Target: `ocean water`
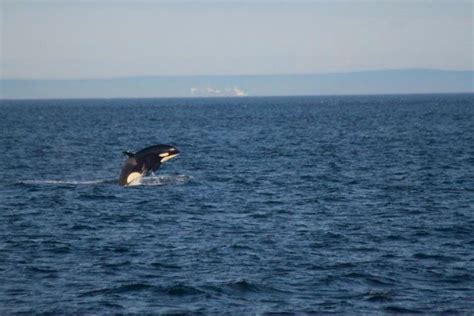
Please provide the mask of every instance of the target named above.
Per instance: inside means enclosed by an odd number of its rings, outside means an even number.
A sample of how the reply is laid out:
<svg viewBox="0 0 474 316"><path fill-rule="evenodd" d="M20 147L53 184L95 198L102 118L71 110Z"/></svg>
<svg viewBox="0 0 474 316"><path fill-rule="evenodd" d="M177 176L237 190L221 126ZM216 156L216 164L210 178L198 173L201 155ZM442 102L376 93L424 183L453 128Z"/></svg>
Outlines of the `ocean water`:
<svg viewBox="0 0 474 316"><path fill-rule="evenodd" d="M201 312L206 313L261 314L274 312L375 314L386 313L471 313L474 309L474 94L446 95L191 99L62 100L0 101L0 314L27 313L80 314ZM183 152L138 186L125 188L116 185L125 150L136 150L158 143L172 143Z"/></svg>

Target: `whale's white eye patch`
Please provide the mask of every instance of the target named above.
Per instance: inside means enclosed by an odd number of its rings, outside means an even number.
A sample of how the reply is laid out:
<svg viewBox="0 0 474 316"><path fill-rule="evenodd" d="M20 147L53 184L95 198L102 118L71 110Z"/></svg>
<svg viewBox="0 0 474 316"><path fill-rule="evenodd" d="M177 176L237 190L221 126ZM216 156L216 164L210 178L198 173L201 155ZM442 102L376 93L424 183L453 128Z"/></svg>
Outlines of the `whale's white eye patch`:
<svg viewBox="0 0 474 316"><path fill-rule="evenodd" d="M161 158L169 156L170 154L167 152L159 154L159 157L163 157Z"/></svg>

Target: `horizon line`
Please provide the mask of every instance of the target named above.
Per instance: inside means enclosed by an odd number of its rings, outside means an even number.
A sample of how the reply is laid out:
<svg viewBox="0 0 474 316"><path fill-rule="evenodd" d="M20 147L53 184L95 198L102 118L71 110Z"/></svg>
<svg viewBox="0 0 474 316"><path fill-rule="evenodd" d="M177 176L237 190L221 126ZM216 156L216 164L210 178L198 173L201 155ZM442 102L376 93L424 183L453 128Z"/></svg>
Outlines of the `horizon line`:
<svg viewBox="0 0 474 316"><path fill-rule="evenodd" d="M474 91L472 92L437 92L429 93L431 92L397 93L366 93L356 94L352 93L344 94L345 93L337 94L322 94L306 95L302 94L288 95L263 95L231 96L192 96L170 97L166 96L162 97L91 97L74 97L64 98L60 97L56 98L0 98L0 102L7 101L41 101L72 100L70 101L79 100L135 100L176 99L238 99L261 98L286 98L309 97L364 97L402 96L417 96L440 95L474 95Z"/></svg>
<svg viewBox="0 0 474 316"><path fill-rule="evenodd" d="M474 73L474 69L452 69L430 68L382 68L380 69L370 69L360 70L338 71L315 72L301 73L284 73L262 74L198 74L152 75L131 75L110 77L112 76L97 77L61 78L17 78L13 77L7 78L0 78L0 81L82 81L105 80L120 80L138 78L185 78L208 77L266 77L289 76L310 76L333 75L355 74L366 73L384 72L411 71L424 71L447 72L470 72Z"/></svg>

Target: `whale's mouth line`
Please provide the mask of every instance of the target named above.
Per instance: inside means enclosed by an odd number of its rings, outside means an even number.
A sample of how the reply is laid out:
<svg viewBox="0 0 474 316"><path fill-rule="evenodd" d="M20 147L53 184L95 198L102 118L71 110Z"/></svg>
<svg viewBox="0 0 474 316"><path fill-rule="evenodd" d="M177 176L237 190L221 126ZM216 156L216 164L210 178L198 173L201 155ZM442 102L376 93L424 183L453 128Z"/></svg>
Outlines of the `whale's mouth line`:
<svg viewBox="0 0 474 316"><path fill-rule="evenodd" d="M161 159L161 163L163 163L179 155L179 153L175 153L173 154L169 154L166 156L165 156Z"/></svg>

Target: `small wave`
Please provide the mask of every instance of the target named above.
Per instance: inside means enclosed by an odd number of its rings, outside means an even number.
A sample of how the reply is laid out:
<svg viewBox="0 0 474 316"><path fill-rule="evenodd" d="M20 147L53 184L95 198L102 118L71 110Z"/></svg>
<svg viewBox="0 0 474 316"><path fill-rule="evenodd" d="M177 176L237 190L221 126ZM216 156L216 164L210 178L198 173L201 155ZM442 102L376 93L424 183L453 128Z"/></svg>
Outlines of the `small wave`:
<svg viewBox="0 0 474 316"><path fill-rule="evenodd" d="M228 295L244 295L252 293L262 293L281 292L281 291L270 286L265 284L252 282L248 280L244 279L238 279L238 280L221 283L213 284L209 284L206 288L212 292L222 293L226 293Z"/></svg>
<svg viewBox="0 0 474 316"><path fill-rule="evenodd" d="M384 310L390 313L405 314L417 314L422 313L422 312L418 310L412 309L405 307L395 305L386 306Z"/></svg>
<svg viewBox="0 0 474 316"><path fill-rule="evenodd" d="M437 254L417 253L416 252L413 256L413 258L423 260L431 260L445 262L452 262L457 261L457 258L450 256L441 255Z"/></svg>
<svg viewBox="0 0 474 316"><path fill-rule="evenodd" d="M227 284L228 287L235 290L242 292L261 292L265 290L263 287L257 284L251 282L244 279L240 279L240 280L233 282Z"/></svg>
<svg viewBox="0 0 474 316"><path fill-rule="evenodd" d="M38 273L57 273L58 271L58 270L48 267L33 266L29 268L30 270L30 271Z"/></svg>
<svg viewBox="0 0 474 316"><path fill-rule="evenodd" d="M152 285L145 283L131 283L129 284L125 284L113 287L109 287L98 289L88 291L81 293L81 296L90 296L105 295L116 294L136 292L153 290L157 288Z"/></svg>
<svg viewBox="0 0 474 316"><path fill-rule="evenodd" d="M371 290L364 295L364 299L371 302L383 302L392 301L393 297L393 293L391 291Z"/></svg>
<svg viewBox="0 0 474 316"><path fill-rule="evenodd" d="M371 285L376 286L392 286L395 282L395 280L391 278L383 276L375 275L367 273L353 272L351 272L347 274L346 273L345 277L356 280L361 280Z"/></svg>
<svg viewBox="0 0 474 316"><path fill-rule="evenodd" d="M180 270L181 268L180 266L166 263L159 262L155 262L150 264L156 269L171 270Z"/></svg>
<svg viewBox="0 0 474 316"><path fill-rule="evenodd" d="M173 286L166 289L165 293L172 296L181 296L196 295L203 294L204 292L194 287L180 284L180 285Z"/></svg>
<svg viewBox="0 0 474 316"><path fill-rule="evenodd" d="M156 286L151 284L138 282L138 283L123 284L118 286L108 287L92 290L86 291L80 294L84 297L87 296L105 296L119 294L125 294L144 291L147 292L152 292L156 294L163 294L173 296L178 296L199 295L204 293L203 291L195 287L182 284L164 287Z"/></svg>

